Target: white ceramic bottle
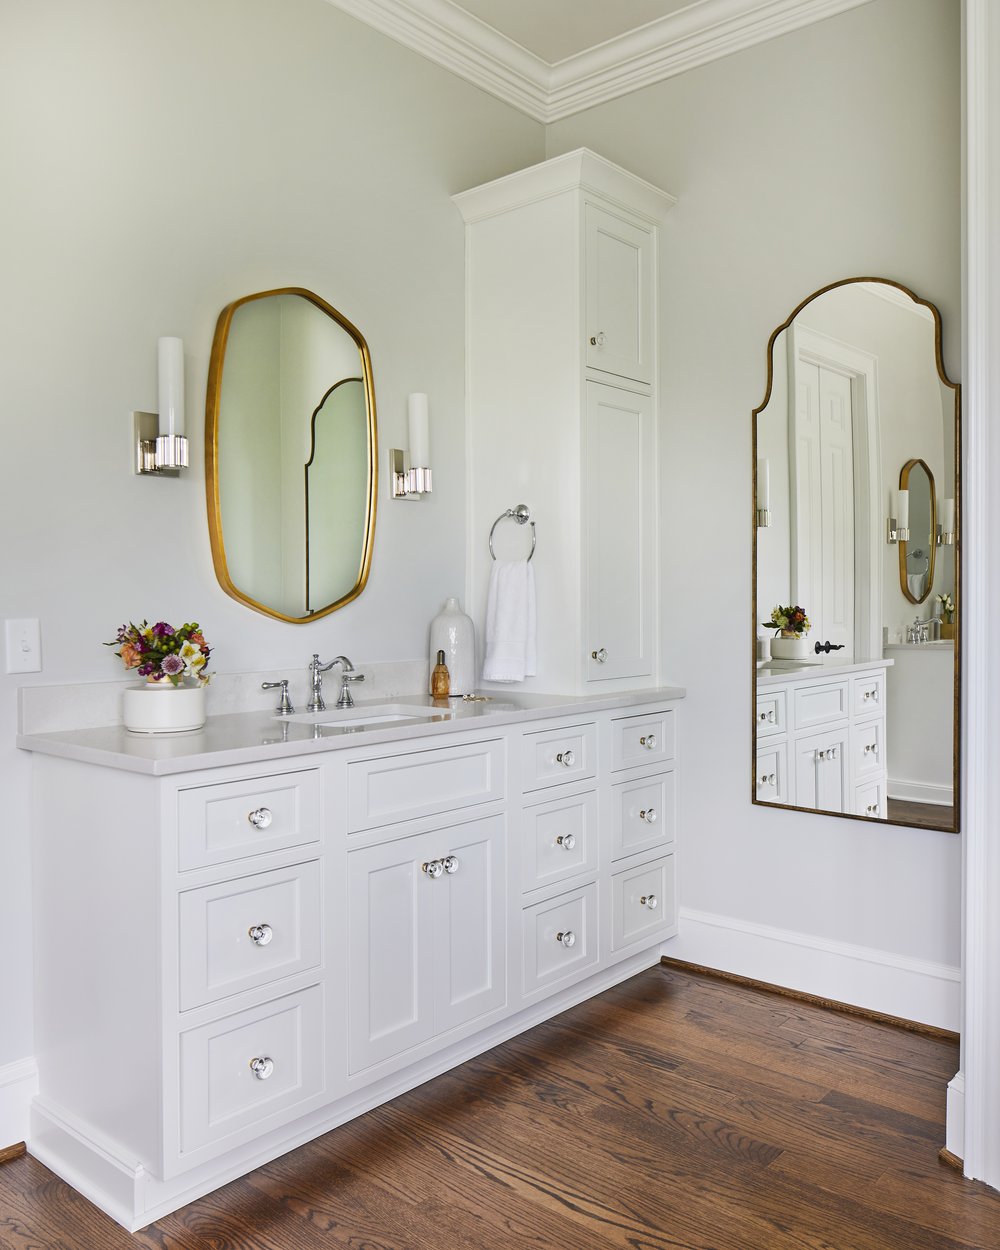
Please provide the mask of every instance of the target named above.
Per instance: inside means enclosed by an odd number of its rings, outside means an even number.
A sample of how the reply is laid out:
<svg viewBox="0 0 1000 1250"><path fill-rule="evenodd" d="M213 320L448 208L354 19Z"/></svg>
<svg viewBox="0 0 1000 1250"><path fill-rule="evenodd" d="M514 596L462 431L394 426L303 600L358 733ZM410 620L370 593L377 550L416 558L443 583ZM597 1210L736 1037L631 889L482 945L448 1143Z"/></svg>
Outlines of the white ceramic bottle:
<svg viewBox="0 0 1000 1250"><path fill-rule="evenodd" d="M475 631L473 621L462 610L460 602L457 598L448 598L441 611L432 621L430 627L429 652L431 669L435 664L438 651L443 651L450 678L450 697L473 693L475 688L476 657L475 650Z"/></svg>

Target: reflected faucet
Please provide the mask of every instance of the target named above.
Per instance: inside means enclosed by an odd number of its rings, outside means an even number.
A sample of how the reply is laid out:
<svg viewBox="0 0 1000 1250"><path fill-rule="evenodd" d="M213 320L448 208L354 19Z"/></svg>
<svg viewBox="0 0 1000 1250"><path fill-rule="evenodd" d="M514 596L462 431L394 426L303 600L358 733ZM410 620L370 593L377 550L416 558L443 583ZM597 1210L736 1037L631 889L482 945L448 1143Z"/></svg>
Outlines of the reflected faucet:
<svg viewBox="0 0 1000 1250"><path fill-rule="evenodd" d="M907 630L906 642L910 644L925 644L929 642L931 628L934 623L940 623L942 619L940 615L935 614L922 621L918 616Z"/></svg>

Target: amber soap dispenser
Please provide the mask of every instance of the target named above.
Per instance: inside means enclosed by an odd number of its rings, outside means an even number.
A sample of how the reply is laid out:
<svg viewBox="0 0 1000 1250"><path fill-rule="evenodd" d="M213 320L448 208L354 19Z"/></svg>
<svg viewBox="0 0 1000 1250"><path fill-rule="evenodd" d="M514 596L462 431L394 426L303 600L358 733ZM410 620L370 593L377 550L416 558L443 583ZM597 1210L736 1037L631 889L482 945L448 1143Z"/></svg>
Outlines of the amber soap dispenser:
<svg viewBox="0 0 1000 1250"><path fill-rule="evenodd" d="M430 692L433 698L448 698L450 690L450 678L449 671L445 663L445 650L437 650L437 661L431 675Z"/></svg>

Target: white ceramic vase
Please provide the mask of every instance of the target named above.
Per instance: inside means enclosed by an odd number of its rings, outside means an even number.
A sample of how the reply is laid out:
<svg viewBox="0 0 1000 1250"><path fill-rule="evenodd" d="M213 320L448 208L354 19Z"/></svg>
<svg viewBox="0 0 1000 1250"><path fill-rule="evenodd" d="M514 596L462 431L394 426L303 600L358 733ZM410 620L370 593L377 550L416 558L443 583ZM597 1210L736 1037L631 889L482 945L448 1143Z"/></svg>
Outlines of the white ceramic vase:
<svg viewBox="0 0 1000 1250"><path fill-rule="evenodd" d="M136 733L178 733L200 729L206 722L205 686L173 685L167 681L153 683L143 683L128 687L123 694L123 722L126 729Z"/></svg>
<svg viewBox="0 0 1000 1250"><path fill-rule="evenodd" d="M430 628L429 652L432 671L435 664L438 651L444 651L446 665L449 671L449 697L474 693L476 666L475 631L473 621L462 610L460 602L457 598L448 598L440 613L432 620Z"/></svg>
<svg viewBox="0 0 1000 1250"><path fill-rule="evenodd" d="M771 639L770 648L771 658L777 660L801 660L809 658L812 651L811 645L806 635L795 637L783 637L779 636Z"/></svg>

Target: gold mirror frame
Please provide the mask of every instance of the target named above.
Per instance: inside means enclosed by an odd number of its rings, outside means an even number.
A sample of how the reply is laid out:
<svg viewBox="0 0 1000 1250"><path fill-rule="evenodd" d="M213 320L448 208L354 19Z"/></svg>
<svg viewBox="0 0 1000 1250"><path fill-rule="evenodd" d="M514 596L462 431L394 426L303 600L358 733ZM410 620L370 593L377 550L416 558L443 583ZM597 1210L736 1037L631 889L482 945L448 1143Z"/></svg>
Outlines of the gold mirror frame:
<svg viewBox="0 0 1000 1250"><path fill-rule="evenodd" d="M205 462L208 521L213 564L220 586L233 599L262 614L288 623L303 624L314 621L344 606L360 595L368 579L372 559L377 503L378 452L375 398L371 359L366 341L355 326L322 298L305 288L285 287L251 294L231 302L219 314L212 346L207 387L205 435ZM367 512L358 579L349 592L324 607L300 616L291 616L256 600L236 586L230 576L224 543L219 484L219 417L226 349L234 316L239 308L254 301L281 295L299 296L313 305L344 330L357 346L361 360L368 429L367 472Z"/></svg>
<svg viewBox="0 0 1000 1250"><path fill-rule="evenodd" d="M961 689L962 675L960 623L963 601L961 477L962 459L961 384L951 381L945 370L942 351L942 321L936 305L920 297L903 284L882 277L862 276L840 280L819 288L800 302L770 336L766 347L767 373L764 399L752 412L751 484L752 580L750 601L752 694L750 710L751 747L750 758L750 799L752 804L784 810L831 816L841 819L913 828L928 828L938 832L957 833L961 830ZM929 311L933 320L935 366L939 382L953 393L953 421L955 460L954 500L955 596L958 607L954 637L954 659L952 721L953 756L952 769L953 818L950 825L918 825L913 822L888 818L875 821L864 815L762 800L757 797L757 660L758 514L757 510L758 420L769 404L774 382L774 347L780 335L786 331L805 308L824 294L840 288L862 283L873 283L892 287ZM936 500L932 499L936 518Z"/></svg>
<svg viewBox="0 0 1000 1250"><path fill-rule="evenodd" d="M929 482L930 524L928 543L929 549L927 583L927 590L921 598L914 597L909 588L907 565L910 544L909 540L900 539L898 544L899 550L899 570L901 591L907 600L916 605L923 603L929 598L933 586L936 561L937 507L934 474L922 458L912 458L900 470L899 485L900 490L909 490L910 472L918 467L922 468Z"/></svg>

